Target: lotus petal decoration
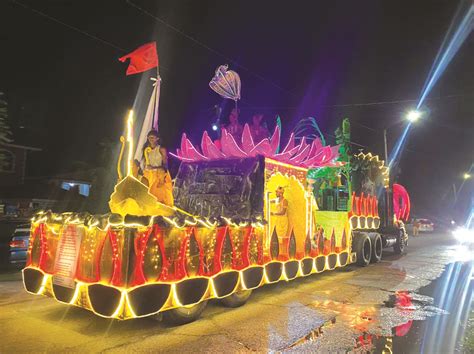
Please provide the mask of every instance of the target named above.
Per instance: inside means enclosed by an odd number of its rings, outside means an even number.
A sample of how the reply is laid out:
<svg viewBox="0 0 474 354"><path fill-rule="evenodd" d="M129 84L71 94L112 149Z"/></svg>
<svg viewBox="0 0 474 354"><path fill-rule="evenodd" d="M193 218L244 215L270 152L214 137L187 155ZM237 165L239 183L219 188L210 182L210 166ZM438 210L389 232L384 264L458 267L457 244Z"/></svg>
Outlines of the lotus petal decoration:
<svg viewBox="0 0 474 354"><path fill-rule="evenodd" d="M277 124L274 131L274 132L270 140L270 144L272 149L272 153L275 154L279 147L280 143L281 133L280 128Z"/></svg>
<svg viewBox="0 0 474 354"><path fill-rule="evenodd" d="M193 145L188 139L186 139L187 157L197 161L202 160L207 160L207 157L204 156L199 152L197 150Z"/></svg>
<svg viewBox="0 0 474 354"><path fill-rule="evenodd" d="M187 148L186 143L187 137L185 133L183 133L181 140L181 155L184 157L188 156L187 155Z"/></svg>
<svg viewBox="0 0 474 354"><path fill-rule="evenodd" d="M290 163L298 164L302 162L308 157L310 150L311 145L306 145L303 150L299 151L298 152L295 156L290 159Z"/></svg>
<svg viewBox="0 0 474 354"><path fill-rule="evenodd" d="M245 123L242 135L242 147L244 151L251 151L255 146L250 130L249 125Z"/></svg>
<svg viewBox="0 0 474 354"><path fill-rule="evenodd" d="M237 157L241 158L244 157L248 157L248 156L245 152L241 150L235 141L234 137L230 134L228 133L226 129L222 129L222 135L221 139L222 151L224 154L230 157Z"/></svg>
<svg viewBox="0 0 474 354"><path fill-rule="evenodd" d="M320 139L313 140L311 144L307 143L304 137L298 145L295 144L295 135L292 133L285 147L281 153L276 154L280 143L280 130L277 125L271 139L265 138L258 142L254 142L248 125L245 124L240 145L226 129L222 129L221 139L213 142L206 130L201 137L201 151L192 144L185 134L182 136L180 149L177 149L176 154L170 154L183 161L204 161L231 158L244 158L260 155L297 166L302 166L308 168L328 166L334 167L343 165L343 163L336 160L339 155L339 145L333 146L323 146Z"/></svg>
<svg viewBox="0 0 474 354"><path fill-rule="evenodd" d="M292 132L289 139L287 144L283 150L282 153L284 153L294 148L295 146L295 136L293 132Z"/></svg>
<svg viewBox="0 0 474 354"><path fill-rule="evenodd" d="M209 151L207 143L207 139L208 139L210 140L209 136L207 132L208 131L204 131L201 140L201 149L204 156L209 157Z"/></svg>
<svg viewBox="0 0 474 354"><path fill-rule="evenodd" d="M203 135L202 148L203 152L205 156L212 160L213 159L221 159L226 157L221 151L212 141L210 137L206 134L205 138Z"/></svg>
<svg viewBox="0 0 474 354"><path fill-rule="evenodd" d="M260 155L258 154L265 156L271 156L273 155L272 148L270 142L267 138L266 138L262 140L250 151L249 155L253 156Z"/></svg>

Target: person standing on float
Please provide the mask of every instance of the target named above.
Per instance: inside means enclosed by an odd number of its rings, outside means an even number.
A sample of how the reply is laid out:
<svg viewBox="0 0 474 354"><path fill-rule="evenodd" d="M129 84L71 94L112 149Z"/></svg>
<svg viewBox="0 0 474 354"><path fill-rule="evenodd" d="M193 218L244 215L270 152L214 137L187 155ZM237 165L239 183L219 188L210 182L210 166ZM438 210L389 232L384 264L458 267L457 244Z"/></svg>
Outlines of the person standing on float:
<svg viewBox="0 0 474 354"><path fill-rule="evenodd" d="M283 187L278 187L275 191L277 198L270 201L271 205L270 216L271 214L271 225L275 225L275 230L280 244L286 245L287 243L288 230L289 226L288 213L288 202L284 195L284 191ZM283 250L288 251L284 245Z"/></svg>
<svg viewBox="0 0 474 354"><path fill-rule="evenodd" d="M145 167L142 175L149 181L149 192L156 197L158 201L169 206L173 206L172 185L171 178L167 169L167 152L165 147L161 146L161 140L157 130L151 130L147 135L147 141L143 147L143 157L145 161Z"/></svg>
<svg viewBox="0 0 474 354"><path fill-rule="evenodd" d="M229 123L225 128L229 134L231 134L236 142L239 144L241 143L241 139L243 131L243 127L241 123L240 125L239 118L239 114L240 112L238 108L233 108L229 116Z"/></svg>
<svg viewBox="0 0 474 354"><path fill-rule="evenodd" d="M262 121L264 117L264 115L260 113L258 113L253 115L252 120L252 124L249 126L250 130L254 143L258 143L264 139L270 137L270 133L268 129L264 123L262 123Z"/></svg>

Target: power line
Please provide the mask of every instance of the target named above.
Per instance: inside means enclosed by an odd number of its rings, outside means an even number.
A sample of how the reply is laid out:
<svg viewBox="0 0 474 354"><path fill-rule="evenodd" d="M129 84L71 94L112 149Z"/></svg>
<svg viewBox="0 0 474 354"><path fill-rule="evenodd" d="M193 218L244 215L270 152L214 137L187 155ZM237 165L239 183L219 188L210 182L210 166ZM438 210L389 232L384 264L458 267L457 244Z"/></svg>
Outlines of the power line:
<svg viewBox="0 0 474 354"><path fill-rule="evenodd" d="M45 13L28 6L18 1L14 0L9 0L12 2L39 15L44 17L50 20L66 27L84 35L94 40L98 41L122 52L126 53L127 50L101 38L91 34L79 28L66 23L57 19Z"/></svg>
<svg viewBox="0 0 474 354"><path fill-rule="evenodd" d="M205 49L222 58L231 63L237 67L243 69L260 80L268 83L282 91L295 96L295 94L272 81L267 79L261 75L252 71L248 68L222 53L210 47L206 44L199 40L189 35L183 31L176 27L170 24L161 18L157 16L142 8L136 4L129 0L125 0L129 5L133 7L150 17L161 23L172 30Z"/></svg>
<svg viewBox="0 0 474 354"><path fill-rule="evenodd" d="M130 51L123 48L99 37L95 35L89 33L79 28L64 22L43 12L28 6L16 0L9 0L12 2L39 15L68 28L72 30L82 34L90 39L100 42L108 46L118 50L123 53L127 53ZM166 67L161 64L159 66L160 70L163 69L166 71L171 71Z"/></svg>
<svg viewBox="0 0 474 354"><path fill-rule="evenodd" d="M418 102L418 99L404 99L402 100L375 101L370 102L354 103L344 104L328 105L320 106L323 108L352 107L369 106L383 105L416 102ZM254 106L252 107L246 107L246 109L257 109L266 110L275 109L296 110L301 107L295 106ZM458 94L439 96L440 97L426 99L425 101L433 101L438 100L449 99L459 97L471 96L474 95L474 91L469 93Z"/></svg>

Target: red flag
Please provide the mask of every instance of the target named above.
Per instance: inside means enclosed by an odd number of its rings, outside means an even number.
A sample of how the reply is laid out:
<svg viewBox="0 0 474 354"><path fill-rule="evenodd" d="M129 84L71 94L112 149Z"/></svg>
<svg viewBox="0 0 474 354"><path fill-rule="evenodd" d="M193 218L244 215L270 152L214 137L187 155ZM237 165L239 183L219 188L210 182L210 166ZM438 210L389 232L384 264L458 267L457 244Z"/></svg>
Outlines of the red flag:
<svg viewBox="0 0 474 354"><path fill-rule="evenodd" d="M158 57L156 47L156 42L151 42L141 46L132 52L118 59L122 62L125 62L130 57L130 63L127 69L126 74L127 76L143 72L158 66Z"/></svg>

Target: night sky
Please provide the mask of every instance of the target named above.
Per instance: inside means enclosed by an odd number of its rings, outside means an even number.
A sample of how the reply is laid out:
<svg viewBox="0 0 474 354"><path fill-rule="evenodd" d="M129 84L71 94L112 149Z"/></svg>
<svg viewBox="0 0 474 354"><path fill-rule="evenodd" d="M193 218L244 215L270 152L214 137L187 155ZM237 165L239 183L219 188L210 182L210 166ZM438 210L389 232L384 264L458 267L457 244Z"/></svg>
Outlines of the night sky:
<svg viewBox="0 0 474 354"><path fill-rule="evenodd" d="M404 128L403 116L416 102L363 105L358 104L417 99L458 4L455 0L403 1L161 1L124 0L104 1L2 1L0 5L0 32L1 40L0 91L5 92L9 103L10 122L16 143L44 148L33 157L29 170L30 175L46 175L71 169L72 161L81 161L92 166L97 163L98 148L103 141L118 142L127 110L132 107L138 94L137 106L139 115L151 93L150 72L129 77L125 76L126 65L116 59L151 40L157 41L162 81L160 108L160 129L168 149L175 150L182 132L188 132L196 140L213 122L213 106L223 101L207 86L217 66L226 63L242 77L241 111L244 122L256 111L264 112L269 126L273 128L275 114L280 114L286 136L301 118L314 116L324 133L332 134L345 116L352 121L352 142L383 156L383 128L388 127L389 151ZM430 113L412 129L400 163L400 181L410 191L417 214L435 217L452 199L452 183L460 185L462 173L470 168L474 155L474 37L471 33L425 102ZM460 205L467 205L473 185L472 179L463 188ZM110 174L116 174L113 160Z"/></svg>

